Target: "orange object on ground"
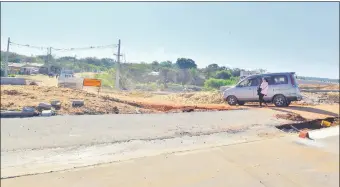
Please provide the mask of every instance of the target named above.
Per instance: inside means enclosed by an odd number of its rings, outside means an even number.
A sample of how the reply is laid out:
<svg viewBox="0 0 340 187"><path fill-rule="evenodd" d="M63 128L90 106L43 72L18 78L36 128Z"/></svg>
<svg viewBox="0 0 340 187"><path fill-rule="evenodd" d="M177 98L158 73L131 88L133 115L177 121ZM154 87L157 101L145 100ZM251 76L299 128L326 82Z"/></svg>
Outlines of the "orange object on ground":
<svg viewBox="0 0 340 187"><path fill-rule="evenodd" d="M83 86L87 86L100 87L101 85L101 80L97 79L91 79L85 78L83 81Z"/></svg>
<svg viewBox="0 0 340 187"><path fill-rule="evenodd" d="M309 138L309 136L308 132L309 131L304 130L300 131L299 136L301 138Z"/></svg>

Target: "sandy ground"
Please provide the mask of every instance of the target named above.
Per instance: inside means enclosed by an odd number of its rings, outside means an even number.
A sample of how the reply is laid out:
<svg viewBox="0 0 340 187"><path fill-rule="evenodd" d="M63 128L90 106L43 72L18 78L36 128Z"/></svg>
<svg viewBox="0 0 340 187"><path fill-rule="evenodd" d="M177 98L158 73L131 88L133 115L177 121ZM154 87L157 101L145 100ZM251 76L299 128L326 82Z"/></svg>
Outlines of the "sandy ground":
<svg viewBox="0 0 340 187"><path fill-rule="evenodd" d="M171 112L184 112L214 110L226 110L252 108L259 104L248 103L244 106L228 106L222 98L221 93L217 91L213 92L174 93L161 94L161 93L142 92L134 91L125 92L123 91L119 92L109 89L102 88L99 94L97 88L86 87L81 90L75 90L56 87L57 83L57 79L42 75L33 75L31 76L21 76L37 82L39 86L1 86L1 110L21 110L25 106L31 106L36 108L40 102L49 102L53 100L60 100L62 104L61 110L55 112L58 114L105 114L118 113L122 114L127 113L148 113ZM305 101L291 103L293 107L302 105L309 106L322 104L326 104L338 106L339 97L339 93L324 93L320 94L314 93L304 93L308 99ZM323 89L338 89L338 85L329 85L301 85L300 88ZM71 106L71 100L85 100L85 107L75 108Z"/></svg>
<svg viewBox="0 0 340 187"><path fill-rule="evenodd" d="M110 97L99 96L94 93L89 93L85 91L79 90L75 90L66 88L62 88L43 86L30 86L32 85L23 86L1 85L1 110L22 110L23 106L28 106L36 108L42 102L49 103L54 100L59 100L61 103L61 109L56 111L58 115L59 114L93 114L122 113L136 113L136 108L138 108L138 111L145 113L151 113L156 111L149 110L115 101ZM72 100L83 100L86 105L83 107L72 107Z"/></svg>
<svg viewBox="0 0 340 187"><path fill-rule="evenodd" d="M223 101L220 93L216 92L209 92L187 93L164 95L160 95L142 92L112 92L100 93L98 94L96 90L87 88L84 90L76 90L65 88L60 88L49 86L33 86L29 85L25 86L19 86L1 85L1 110L21 110L25 106L31 106L36 108L40 102L45 102L49 103L53 100L60 100L62 105L61 110L55 111L59 114L104 114L121 113L119 114L146 113L172 112L218 110L223 110L244 109L257 107L258 104L249 103L244 106L229 106ZM326 107L334 109L333 111L338 111L339 103L333 104L311 106L307 104L293 103L287 110L298 110L298 107L303 105L318 110L318 108ZM74 108L71 104L72 100L84 100L85 104L85 107ZM271 108L274 106L270 103ZM285 108L281 110L286 110Z"/></svg>
<svg viewBox="0 0 340 187"><path fill-rule="evenodd" d="M100 187L105 186L140 186L159 187L190 186L194 187L207 186L243 186L261 187L266 186L298 187L302 186L319 187L327 186L332 187L339 187L339 153L330 153L323 149L311 146L305 146L300 144L294 143L294 138L290 137L284 138L268 139L261 141L225 146L194 151L179 152L148 157L121 162L67 171L43 174L10 179L1 180L1 186L9 187L30 186L39 187L52 186L79 186L83 187L96 186Z"/></svg>

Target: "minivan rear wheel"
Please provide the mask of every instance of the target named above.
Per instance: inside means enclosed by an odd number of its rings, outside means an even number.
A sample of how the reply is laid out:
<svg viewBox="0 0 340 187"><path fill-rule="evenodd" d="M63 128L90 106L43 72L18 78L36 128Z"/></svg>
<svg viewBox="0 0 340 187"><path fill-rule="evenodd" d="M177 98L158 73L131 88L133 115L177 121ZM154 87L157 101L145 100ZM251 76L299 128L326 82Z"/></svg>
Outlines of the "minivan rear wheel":
<svg viewBox="0 0 340 187"><path fill-rule="evenodd" d="M228 104L231 105L236 105L238 102L236 97L234 96L229 96L227 99Z"/></svg>
<svg viewBox="0 0 340 187"><path fill-rule="evenodd" d="M273 102L276 107L283 107L287 106L287 101L285 97L286 96L280 95L278 95L274 97Z"/></svg>

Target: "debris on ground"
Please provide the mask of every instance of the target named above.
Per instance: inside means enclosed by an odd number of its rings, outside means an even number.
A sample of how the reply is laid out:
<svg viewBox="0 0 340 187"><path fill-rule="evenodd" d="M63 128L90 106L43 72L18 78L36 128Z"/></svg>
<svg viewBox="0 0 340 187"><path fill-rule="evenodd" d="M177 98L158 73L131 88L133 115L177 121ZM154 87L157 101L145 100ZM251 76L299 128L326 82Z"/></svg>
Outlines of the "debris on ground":
<svg viewBox="0 0 340 187"><path fill-rule="evenodd" d="M61 106L61 102L58 100L52 100L51 103L52 107L57 110L60 110Z"/></svg>
<svg viewBox="0 0 340 187"><path fill-rule="evenodd" d="M289 113L283 114L278 114L277 113L276 118L281 119L283 119L293 121L306 121L306 119L299 114L294 113L290 112Z"/></svg>
<svg viewBox="0 0 340 187"><path fill-rule="evenodd" d="M51 110L44 110L41 112L41 116L45 117L49 117L53 115L53 111Z"/></svg>
<svg viewBox="0 0 340 187"><path fill-rule="evenodd" d="M72 106L75 107L80 107L84 106L84 101L82 100L73 100L72 102Z"/></svg>
<svg viewBox="0 0 340 187"><path fill-rule="evenodd" d="M38 85L38 83L34 81L33 81L28 84L30 85Z"/></svg>
<svg viewBox="0 0 340 187"><path fill-rule="evenodd" d="M36 109L38 109L39 103L46 103L52 106L51 102L56 100L60 101L60 110L55 111L57 115L69 114L70 115L80 115L89 114L93 115L100 114L114 114L118 113L125 114L131 114L135 113L136 106L132 106L121 102L117 102L113 99L109 100L99 96L96 94L80 90L75 90L67 88L60 88L49 86L14 85L1 85L1 110L12 110L21 111L24 107L28 106L32 106ZM72 100L83 100L86 105L79 107L72 107ZM152 109L149 109L138 107L142 113L157 113L158 111Z"/></svg>
<svg viewBox="0 0 340 187"><path fill-rule="evenodd" d="M322 120L321 125L323 127L328 127L332 126L332 122L330 122L326 120Z"/></svg>
<svg viewBox="0 0 340 187"><path fill-rule="evenodd" d="M67 88L61 88L50 86L22 85L12 86L14 85L1 85L1 110L16 110L21 111L24 106L33 106L40 111L39 103L45 103L52 107L43 107L44 110L55 109L57 115L70 114L82 115L87 114L95 115L98 114L121 114L177 112L210 111L221 111L235 109L245 109L251 107L253 103L248 103L244 106L229 106L223 99L221 92L218 91L208 92L170 93L162 94L147 92L128 92L123 91L119 92L115 91L97 93L95 89L95 93L87 90L78 90ZM303 101L299 102L293 102L292 105L317 105L323 103L334 102L330 99L332 94L328 93L307 93L301 92L304 96ZM283 118L295 118L292 116L287 116ZM337 96L333 94L333 99ZM73 104L75 100L77 104Z"/></svg>
<svg viewBox="0 0 340 187"><path fill-rule="evenodd" d="M46 110L50 110L52 107L53 106L49 103L41 102L40 104L39 102L38 109L39 111Z"/></svg>
<svg viewBox="0 0 340 187"><path fill-rule="evenodd" d="M194 108L185 108L181 111L184 112L193 112L194 110Z"/></svg>
<svg viewBox="0 0 340 187"><path fill-rule="evenodd" d="M24 108L23 106L22 112L34 112L37 110L33 107L31 107L25 106Z"/></svg>

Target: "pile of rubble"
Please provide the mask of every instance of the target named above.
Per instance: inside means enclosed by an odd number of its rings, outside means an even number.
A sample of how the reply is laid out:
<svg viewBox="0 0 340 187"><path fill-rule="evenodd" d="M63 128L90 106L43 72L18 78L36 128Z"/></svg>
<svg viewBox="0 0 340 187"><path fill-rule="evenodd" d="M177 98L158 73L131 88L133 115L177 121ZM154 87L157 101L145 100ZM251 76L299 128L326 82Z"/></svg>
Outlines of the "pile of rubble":
<svg viewBox="0 0 340 187"><path fill-rule="evenodd" d="M303 97L302 101L297 102L298 104L307 105L311 105L328 104L332 104L339 103L339 94L338 92L334 92L326 93L328 92L321 93L303 92L302 93Z"/></svg>
<svg viewBox="0 0 340 187"><path fill-rule="evenodd" d="M1 85L1 106L2 114L9 115L23 115L22 113L29 115L37 115L50 116L55 114L60 115L71 114L75 115L90 114L125 114L138 113L135 108L140 108L138 112L145 113L153 113L154 111L150 109L146 109L116 100L115 100L110 97L106 97L96 94L80 90L76 90L67 88L63 88L27 85L25 86L21 86Z"/></svg>

